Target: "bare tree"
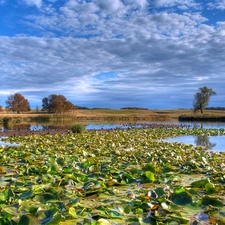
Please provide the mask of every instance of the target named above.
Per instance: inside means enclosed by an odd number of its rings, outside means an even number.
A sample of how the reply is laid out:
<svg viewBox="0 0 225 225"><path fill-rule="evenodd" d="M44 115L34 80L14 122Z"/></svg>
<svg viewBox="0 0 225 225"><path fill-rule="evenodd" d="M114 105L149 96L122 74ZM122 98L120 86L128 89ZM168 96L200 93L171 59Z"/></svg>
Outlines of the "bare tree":
<svg viewBox="0 0 225 225"><path fill-rule="evenodd" d="M6 108L14 112L17 112L19 114L21 112L26 112L30 110L30 105L27 99L22 95L18 93L17 93L13 95L11 95L9 96L6 102Z"/></svg>
<svg viewBox="0 0 225 225"><path fill-rule="evenodd" d="M199 91L195 94L193 104L193 111L196 112L199 110L201 111L201 114L203 114L203 110L208 104L211 96L216 95L216 92L215 92L211 89L205 86L201 88L199 88Z"/></svg>

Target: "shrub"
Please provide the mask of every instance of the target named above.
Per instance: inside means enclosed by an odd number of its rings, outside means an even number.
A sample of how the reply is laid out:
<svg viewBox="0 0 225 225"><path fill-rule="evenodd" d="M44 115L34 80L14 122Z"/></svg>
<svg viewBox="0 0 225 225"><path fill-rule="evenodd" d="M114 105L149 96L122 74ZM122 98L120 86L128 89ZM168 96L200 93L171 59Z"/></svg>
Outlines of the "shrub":
<svg viewBox="0 0 225 225"><path fill-rule="evenodd" d="M75 124L71 126L71 129L72 133L81 133L85 130L85 126L81 124Z"/></svg>

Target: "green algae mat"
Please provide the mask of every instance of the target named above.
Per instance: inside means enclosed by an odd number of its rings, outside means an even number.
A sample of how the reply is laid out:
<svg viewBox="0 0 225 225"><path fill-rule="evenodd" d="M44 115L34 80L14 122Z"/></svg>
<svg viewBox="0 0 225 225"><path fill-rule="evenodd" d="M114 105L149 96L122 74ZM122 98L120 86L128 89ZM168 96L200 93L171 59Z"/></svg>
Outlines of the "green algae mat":
<svg viewBox="0 0 225 225"><path fill-rule="evenodd" d="M207 151L200 147L178 143L167 143L163 141L165 138L183 135L225 135L225 130L179 128L173 129L150 129L135 129L104 131L86 131L80 134L48 135L36 135L21 137L13 137L5 139L10 142L20 143L20 146L0 146L0 225L8 224L13 225L82 225L120 225L168 224L172 225L183 224L225 224L225 153L216 153Z"/></svg>

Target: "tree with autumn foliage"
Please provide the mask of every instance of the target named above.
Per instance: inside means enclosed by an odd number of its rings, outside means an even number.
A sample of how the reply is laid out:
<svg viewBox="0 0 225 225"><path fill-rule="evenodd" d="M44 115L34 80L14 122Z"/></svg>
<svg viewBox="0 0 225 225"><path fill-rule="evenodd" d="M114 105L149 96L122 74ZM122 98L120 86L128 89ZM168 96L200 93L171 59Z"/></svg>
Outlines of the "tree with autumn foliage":
<svg viewBox="0 0 225 225"><path fill-rule="evenodd" d="M61 113L70 111L74 109L76 107L62 95L51 94L53 95L49 95L49 96L42 99L42 110L46 110L50 113Z"/></svg>
<svg viewBox="0 0 225 225"><path fill-rule="evenodd" d="M6 108L14 112L17 112L19 114L21 112L26 112L30 110L30 105L27 99L22 95L18 93L16 93L16 94L8 96L8 98L6 102Z"/></svg>

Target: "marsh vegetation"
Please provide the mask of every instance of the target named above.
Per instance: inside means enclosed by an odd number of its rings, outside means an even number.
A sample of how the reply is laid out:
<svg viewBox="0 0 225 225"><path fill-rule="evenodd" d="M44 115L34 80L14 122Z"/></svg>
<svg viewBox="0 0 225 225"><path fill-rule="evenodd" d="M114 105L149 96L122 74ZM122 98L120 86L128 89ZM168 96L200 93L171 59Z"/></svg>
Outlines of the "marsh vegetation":
<svg viewBox="0 0 225 225"><path fill-rule="evenodd" d="M0 199L0 223L5 224L39 224L43 225L52 224L70 225L75 224L155 224L199 224L203 222L210 224L225 224L224 206L225 202L225 170L224 153L209 152L200 147L178 143L167 143L163 141L165 138L183 135L225 135L225 129L157 128L124 129L105 131L86 131L78 133L47 135L35 135L11 137L3 140L10 142L20 143L20 146L6 146L0 148L1 155L0 162L0 184L1 188Z"/></svg>

